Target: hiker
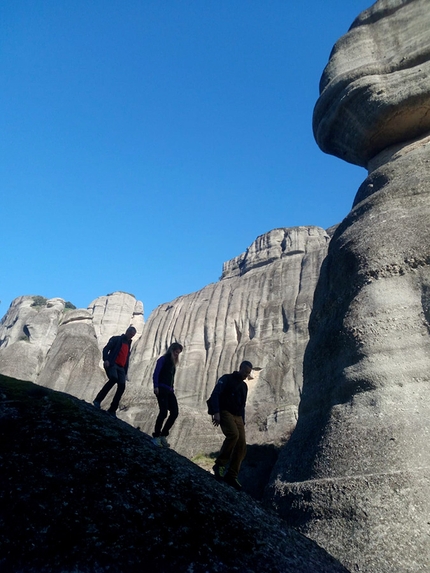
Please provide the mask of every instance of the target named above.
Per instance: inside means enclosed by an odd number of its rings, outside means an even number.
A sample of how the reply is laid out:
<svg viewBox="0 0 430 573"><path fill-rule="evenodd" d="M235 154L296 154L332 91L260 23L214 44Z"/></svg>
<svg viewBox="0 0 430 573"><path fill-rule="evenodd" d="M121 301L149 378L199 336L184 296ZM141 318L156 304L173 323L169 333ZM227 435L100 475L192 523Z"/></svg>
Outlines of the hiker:
<svg viewBox="0 0 430 573"><path fill-rule="evenodd" d="M102 352L103 360L103 366L109 379L97 395L93 402L94 406L99 409L103 400L114 385L117 384L117 389L111 404L107 411L111 416L116 417L116 412L118 408L120 400L125 390L127 370L128 370L131 342L136 333L136 328L130 325L125 333L120 335L111 337Z"/></svg>
<svg viewBox="0 0 430 573"><path fill-rule="evenodd" d="M239 370L222 376L217 382L209 400L212 406L212 422L214 426L220 426L225 438L213 469L215 477L218 481L223 481L239 491L243 488L238 480L239 471L246 454L245 415L245 409L248 387L245 381L251 373L253 367L249 361L243 361L240 365Z"/></svg>
<svg viewBox="0 0 430 573"><path fill-rule="evenodd" d="M167 437L178 415L178 405L176 397L174 393L174 381L176 369L178 364L179 354L183 351L183 347L178 341L171 344L166 353L157 360L156 367L153 376L154 393L157 399L159 408L159 413L157 417L153 434L153 444L159 447L171 447L167 441ZM165 420L169 412L169 417Z"/></svg>

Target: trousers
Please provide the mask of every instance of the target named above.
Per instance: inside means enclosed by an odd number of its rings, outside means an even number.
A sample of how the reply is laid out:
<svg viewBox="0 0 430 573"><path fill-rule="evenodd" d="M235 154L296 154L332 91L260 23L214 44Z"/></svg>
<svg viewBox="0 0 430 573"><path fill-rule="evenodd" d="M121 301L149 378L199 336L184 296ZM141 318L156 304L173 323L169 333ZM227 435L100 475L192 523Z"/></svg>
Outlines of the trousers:
<svg viewBox="0 0 430 573"><path fill-rule="evenodd" d="M156 395L159 407L159 413L156 420L153 436L155 437L164 436L168 436L170 430L178 416L178 404L174 392L163 388L159 388L159 392L157 396ZM163 427L163 423L166 418L169 412L169 415Z"/></svg>
<svg viewBox="0 0 430 573"><path fill-rule="evenodd" d="M117 383L117 388L113 399L108 411L114 413L118 408L120 400L125 390L126 380L126 376L124 368L115 364L106 369L106 372L108 376L108 380L106 383L97 395L94 401L101 403L113 386Z"/></svg>
<svg viewBox="0 0 430 573"><path fill-rule="evenodd" d="M228 473L234 478L238 477L241 465L246 455L246 441L245 428L242 416L236 416L225 410L220 412L220 426L225 438L216 462L217 465L224 466L229 465Z"/></svg>

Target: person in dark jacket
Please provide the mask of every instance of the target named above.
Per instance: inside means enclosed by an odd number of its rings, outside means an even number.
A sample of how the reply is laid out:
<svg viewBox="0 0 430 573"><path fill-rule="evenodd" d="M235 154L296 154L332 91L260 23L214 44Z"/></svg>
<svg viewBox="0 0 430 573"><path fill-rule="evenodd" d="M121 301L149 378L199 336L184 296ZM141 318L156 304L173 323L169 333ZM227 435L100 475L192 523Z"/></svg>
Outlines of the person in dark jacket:
<svg viewBox="0 0 430 573"><path fill-rule="evenodd" d="M125 390L126 378L128 369L131 346L131 341L136 333L136 329L131 325L124 334L111 337L107 344L103 349L103 366L109 379L97 395L93 402L94 406L100 409L101 403L114 385L117 384L117 389L111 404L107 412L111 415L115 417L119 404L121 398Z"/></svg>
<svg viewBox="0 0 430 573"><path fill-rule="evenodd" d="M225 438L213 469L216 479L224 482L238 490L243 489L238 480L239 471L246 454L245 415L245 410L248 388L245 381L252 372L252 364L248 361L243 361L240 365L239 370L222 376L218 381L212 393L211 398L214 413L212 417L213 426L220 426Z"/></svg>
<svg viewBox="0 0 430 573"><path fill-rule="evenodd" d="M159 408L159 413L157 417L153 434L153 444L159 447L170 447L167 441L167 437L169 432L178 416L178 405L176 397L174 393L174 379L179 356L183 349L183 347L178 341L171 344L166 353L157 360L156 367L153 376L154 393L157 399ZM163 426L163 424L169 412L169 416Z"/></svg>

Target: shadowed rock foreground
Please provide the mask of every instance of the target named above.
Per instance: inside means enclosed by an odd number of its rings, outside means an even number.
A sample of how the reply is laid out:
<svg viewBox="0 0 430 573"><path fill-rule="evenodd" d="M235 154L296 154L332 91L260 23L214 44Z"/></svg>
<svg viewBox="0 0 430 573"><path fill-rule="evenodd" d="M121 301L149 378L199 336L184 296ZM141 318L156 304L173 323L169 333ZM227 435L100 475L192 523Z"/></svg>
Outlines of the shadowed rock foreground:
<svg viewBox="0 0 430 573"><path fill-rule="evenodd" d="M339 573L347 571L313 542L286 526L282 520L268 513L244 493L238 493L224 484L219 484L206 472L172 450L156 449L147 435L73 397L32 384L0 376L0 494L2 501L0 512L0 570L5 573L130 573L146 571L157 573L184 572L293 573Z"/></svg>

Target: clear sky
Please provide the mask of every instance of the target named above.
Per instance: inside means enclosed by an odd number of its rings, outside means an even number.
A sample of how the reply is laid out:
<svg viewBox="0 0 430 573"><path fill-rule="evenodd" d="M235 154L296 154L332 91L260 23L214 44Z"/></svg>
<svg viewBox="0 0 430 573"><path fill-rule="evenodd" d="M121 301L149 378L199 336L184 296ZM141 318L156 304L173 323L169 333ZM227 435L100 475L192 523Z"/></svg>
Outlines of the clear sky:
<svg viewBox="0 0 430 573"><path fill-rule="evenodd" d="M5 0L0 4L0 187L1 191L0 316L5 314L14 297L30 294L63 298L84 309L97 297L119 290L133 294L145 304L145 319L157 305L198 290L220 278L223 262L243 253L256 237L278 227L315 225L327 228L343 220L367 171L320 152L312 133L312 112L318 96L318 83L334 43L346 32L357 15L373 3L369 0Z"/></svg>

